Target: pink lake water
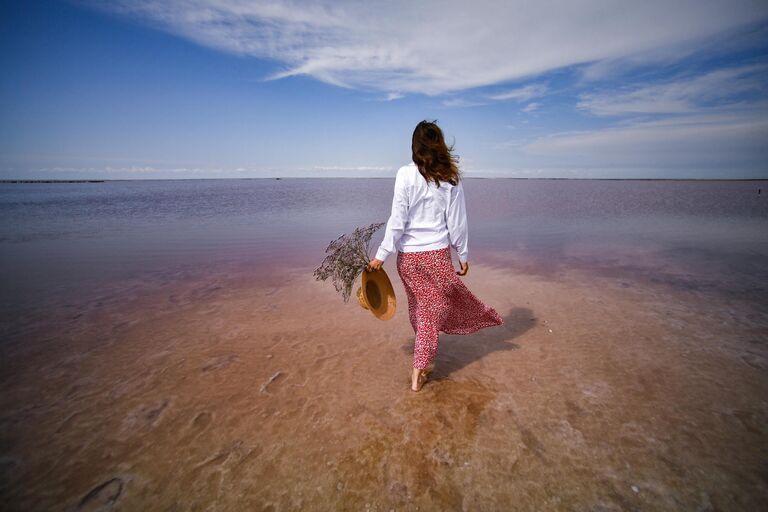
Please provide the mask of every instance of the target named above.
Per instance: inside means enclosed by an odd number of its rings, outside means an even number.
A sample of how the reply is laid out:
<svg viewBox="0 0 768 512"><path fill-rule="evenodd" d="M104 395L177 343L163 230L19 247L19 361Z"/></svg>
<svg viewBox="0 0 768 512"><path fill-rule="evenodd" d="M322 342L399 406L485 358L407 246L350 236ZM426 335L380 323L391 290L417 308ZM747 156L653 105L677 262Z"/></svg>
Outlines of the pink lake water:
<svg viewBox="0 0 768 512"><path fill-rule="evenodd" d="M391 179L273 179L246 180L124 181L76 184L0 184L3 310L37 303L70 293L81 294L92 286L127 278L183 271L206 271L233 264L257 268L272 265L317 265L329 240L358 226L387 220L391 199ZM672 286L714 290L753 297L755 304L767 301L768 211L765 181L631 181L470 179L467 183L472 259L545 273L576 267L593 272L638 276L665 281Z"/></svg>

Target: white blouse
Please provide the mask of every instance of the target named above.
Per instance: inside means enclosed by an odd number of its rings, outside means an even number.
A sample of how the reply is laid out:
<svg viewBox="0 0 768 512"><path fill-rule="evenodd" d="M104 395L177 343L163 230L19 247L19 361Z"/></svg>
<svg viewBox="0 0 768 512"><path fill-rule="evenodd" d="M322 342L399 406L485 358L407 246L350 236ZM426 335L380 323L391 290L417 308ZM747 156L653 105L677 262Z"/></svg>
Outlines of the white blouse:
<svg viewBox="0 0 768 512"><path fill-rule="evenodd" d="M415 163L411 163L398 169L395 182L391 213L386 226L384 237L377 251L375 258L383 261L395 251L416 252L440 249L449 246L454 247L462 263L468 260L468 234L465 201L462 180L455 186L441 180L439 189L432 181L428 183L420 173Z"/></svg>

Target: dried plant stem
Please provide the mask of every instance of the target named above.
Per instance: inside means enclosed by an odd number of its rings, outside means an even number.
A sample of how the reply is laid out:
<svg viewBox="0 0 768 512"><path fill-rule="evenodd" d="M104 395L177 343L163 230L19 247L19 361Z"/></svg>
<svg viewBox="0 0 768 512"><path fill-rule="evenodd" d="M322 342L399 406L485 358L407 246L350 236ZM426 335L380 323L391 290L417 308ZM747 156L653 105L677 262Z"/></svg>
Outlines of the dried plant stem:
<svg viewBox="0 0 768 512"><path fill-rule="evenodd" d="M330 276L337 291L341 292L345 303L349 299L353 285L358 275L362 272L369 261L370 240L373 235L385 222L372 224L364 228L356 228L351 235L343 234L329 244L325 251L327 255L321 265L315 270L313 275L319 280L325 280Z"/></svg>

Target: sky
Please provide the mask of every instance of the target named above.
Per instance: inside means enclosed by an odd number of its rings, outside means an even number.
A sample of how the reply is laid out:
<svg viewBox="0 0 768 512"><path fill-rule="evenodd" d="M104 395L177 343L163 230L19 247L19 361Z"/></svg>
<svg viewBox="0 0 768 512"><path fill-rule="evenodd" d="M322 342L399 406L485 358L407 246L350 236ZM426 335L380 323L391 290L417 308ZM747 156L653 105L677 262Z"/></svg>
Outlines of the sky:
<svg viewBox="0 0 768 512"><path fill-rule="evenodd" d="M467 177L563 178L768 178L768 2L761 0L680 0L405 1L376 2L354 1L134 0L0 1L0 179L148 179L301 177L390 177L409 161L412 130L422 119L438 120Z"/></svg>

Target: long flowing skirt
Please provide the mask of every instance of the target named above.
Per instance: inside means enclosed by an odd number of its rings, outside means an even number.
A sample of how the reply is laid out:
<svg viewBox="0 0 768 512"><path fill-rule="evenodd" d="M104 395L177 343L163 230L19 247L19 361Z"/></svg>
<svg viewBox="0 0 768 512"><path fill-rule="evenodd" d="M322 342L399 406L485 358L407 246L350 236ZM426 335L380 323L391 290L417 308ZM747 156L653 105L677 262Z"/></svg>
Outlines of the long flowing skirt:
<svg viewBox="0 0 768 512"><path fill-rule="evenodd" d="M404 286L408 301L409 319L416 335L413 367L423 369L432 364L437 352L439 332L466 335L484 328L504 324L503 320L496 310L480 301L464 284L461 277L456 274L451 257L450 246L441 249L416 252L397 252L397 269Z"/></svg>

